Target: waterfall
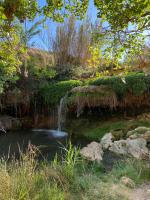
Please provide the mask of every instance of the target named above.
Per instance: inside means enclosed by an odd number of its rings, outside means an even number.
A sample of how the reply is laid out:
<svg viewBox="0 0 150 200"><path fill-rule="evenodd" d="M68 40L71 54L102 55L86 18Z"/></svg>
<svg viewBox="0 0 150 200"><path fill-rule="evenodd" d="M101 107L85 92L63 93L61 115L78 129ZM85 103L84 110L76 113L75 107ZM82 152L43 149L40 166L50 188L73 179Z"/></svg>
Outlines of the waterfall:
<svg viewBox="0 0 150 200"><path fill-rule="evenodd" d="M66 102L67 94L65 96L61 98L60 103L58 107L58 130L61 131L62 129L62 125L65 123L66 119L67 110L67 106Z"/></svg>

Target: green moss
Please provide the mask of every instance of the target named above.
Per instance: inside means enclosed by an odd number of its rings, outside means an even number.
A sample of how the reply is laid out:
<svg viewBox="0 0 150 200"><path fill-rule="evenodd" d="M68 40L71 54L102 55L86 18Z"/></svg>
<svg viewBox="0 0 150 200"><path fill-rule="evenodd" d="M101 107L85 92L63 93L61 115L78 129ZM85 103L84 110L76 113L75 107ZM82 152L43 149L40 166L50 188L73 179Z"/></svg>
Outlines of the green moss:
<svg viewBox="0 0 150 200"><path fill-rule="evenodd" d="M150 76L146 76L142 73L133 73L123 77L117 76L98 78L87 81L82 82L79 80L73 80L63 81L51 83L46 83L39 88L38 95L40 98L45 104L52 105L57 105L62 97L73 88L79 86L86 86L90 85L101 86L107 86L103 90L94 92L90 91L78 91L74 93L72 93L68 100L72 102L74 97L78 96L81 97L95 97L106 96L111 95L112 92L115 92L118 97L118 98L122 98L129 92L130 92L137 96L141 95L145 92L148 92L150 88Z"/></svg>
<svg viewBox="0 0 150 200"><path fill-rule="evenodd" d="M48 83L40 87L39 92L39 94L42 98L44 103L50 105L57 105L62 97L66 95L65 94L73 88L78 86L82 85L82 82L78 80L70 80L68 81L62 81L54 83Z"/></svg>
<svg viewBox="0 0 150 200"><path fill-rule="evenodd" d="M118 76L108 77L100 78L92 80L89 81L89 85L107 85L111 87L116 93L118 96L119 97L123 97L125 96L127 92L131 92L135 95L138 96L143 94L144 92L149 91L150 87L150 76L146 76L142 73L133 73L123 77Z"/></svg>
<svg viewBox="0 0 150 200"><path fill-rule="evenodd" d="M94 140L98 140L103 137L106 133L116 130L121 129L125 129L127 125L127 122L122 120L123 121L116 122L112 122L110 121L106 122L102 122L102 123L99 127L95 128L92 130L88 131L85 133L85 137L86 137L93 140L94 138Z"/></svg>
<svg viewBox="0 0 150 200"><path fill-rule="evenodd" d="M113 119L105 121L92 120L84 119L77 119L75 120L69 121L67 128L67 131L77 136L84 137L90 140L94 140L99 141L106 133L110 132L114 132L117 139L118 138L125 138L128 131L131 130L135 129L137 127L141 126L150 127L150 122L148 121L141 120L132 119L134 120L117 119ZM119 132L120 131L122 132Z"/></svg>

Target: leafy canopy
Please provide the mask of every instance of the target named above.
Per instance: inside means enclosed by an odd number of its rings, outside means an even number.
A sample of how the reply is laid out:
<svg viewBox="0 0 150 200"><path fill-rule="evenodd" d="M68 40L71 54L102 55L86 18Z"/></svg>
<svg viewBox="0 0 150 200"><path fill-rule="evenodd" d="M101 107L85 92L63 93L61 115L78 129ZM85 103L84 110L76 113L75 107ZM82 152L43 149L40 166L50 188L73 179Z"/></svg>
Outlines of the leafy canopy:
<svg viewBox="0 0 150 200"><path fill-rule="evenodd" d="M73 13L76 16L81 18L85 16L88 5L89 0L72 0L74 1L66 0L46 0L45 5L42 7L41 8L38 4L38 0L4 0L0 2L1 9L3 9L3 11L8 20L11 21L16 17L22 21L23 21L27 18L33 20L37 14L44 15L51 18L56 21L63 21L65 16L66 17L67 17L69 13Z"/></svg>
<svg viewBox="0 0 150 200"><path fill-rule="evenodd" d="M111 51L113 48L113 52L114 52L119 56L123 55L120 53L136 54L139 50L140 52L141 47L144 42L146 36L148 37L150 36L148 31L150 30L150 1L148 0L94 0L95 6L97 7L98 11L98 17L102 19L104 23L103 33L110 33L110 43Z"/></svg>
<svg viewBox="0 0 150 200"><path fill-rule="evenodd" d="M20 59L22 53L23 55L26 51L26 45L27 41L24 41L23 45L18 33L19 25L17 24L19 20L22 24L26 19L33 20L38 15L48 17L55 21L61 22L71 13L72 13L79 18L83 18L85 16L88 5L88 0L72 0L74 1L66 0L46 0L45 4L42 8L38 4L38 0L1 0L0 3L0 92L2 92L3 86L5 83L14 80L21 64ZM23 35L25 40L30 39L30 35ZM30 30L31 34L32 35L32 30Z"/></svg>

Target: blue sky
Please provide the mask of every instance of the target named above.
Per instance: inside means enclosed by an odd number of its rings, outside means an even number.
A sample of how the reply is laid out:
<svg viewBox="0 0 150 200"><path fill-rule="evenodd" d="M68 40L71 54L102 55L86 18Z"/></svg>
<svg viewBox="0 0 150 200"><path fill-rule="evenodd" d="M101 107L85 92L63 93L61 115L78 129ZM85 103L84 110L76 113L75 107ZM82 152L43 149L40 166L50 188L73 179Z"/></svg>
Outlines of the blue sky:
<svg viewBox="0 0 150 200"><path fill-rule="evenodd" d="M91 19L93 21L97 20L96 19L97 11L94 5L94 0L89 0L89 7L87 13L87 14ZM48 19L47 22L50 27L50 31L51 31L54 36L55 34L57 23L52 21L53 20ZM40 44L41 42L39 37L37 36L30 42L37 41L35 42ZM39 6L43 6L45 4L45 0L38 0L38 2ZM34 23L32 22L28 22L28 27L32 27L30 26ZM34 20L37 21L41 18L38 17ZM44 35L44 31L45 32L47 31L45 30L42 28L41 28ZM43 48L45 47L42 47L42 45L37 46Z"/></svg>
<svg viewBox="0 0 150 200"><path fill-rule="evenodd" d="M88 14L92 17L93 21L96 17L96 13L97 13L96 9L94 5L94 0L89 0L89 5ZM45 0L38 0L38 2L39 6L43 6L45 4Z"/></svg>

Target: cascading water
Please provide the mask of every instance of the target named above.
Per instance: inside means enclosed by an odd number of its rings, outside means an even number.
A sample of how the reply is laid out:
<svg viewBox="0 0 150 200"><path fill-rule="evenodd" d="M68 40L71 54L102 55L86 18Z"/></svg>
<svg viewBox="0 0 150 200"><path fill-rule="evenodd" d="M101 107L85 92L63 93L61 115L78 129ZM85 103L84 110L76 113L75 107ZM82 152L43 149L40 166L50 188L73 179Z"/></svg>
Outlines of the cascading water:
<svg viewBox="0 0 150 200"><path fill-rule="evenodd" d="M66 103L67 93L65 96L61 98L60 103L58 109L58 130L61 131L62 129L62 125L65 123L66 119L67 107Z"/></svg>
<svg viewBox="0 0 150 200"><path fill-rule="evenodd" d="M58 138L67 137L68 135L68 133L62 131L62 126L64 125L66 118L67 110L67 106L66 102L67 94L62 98L61 97L60 103L58 107L58 123L57 121L58 125L57 123L58 128L57 130L41 129L32 129L32 131L39 133L41 132L42 134L46 135L50 138Z"/></svg>

